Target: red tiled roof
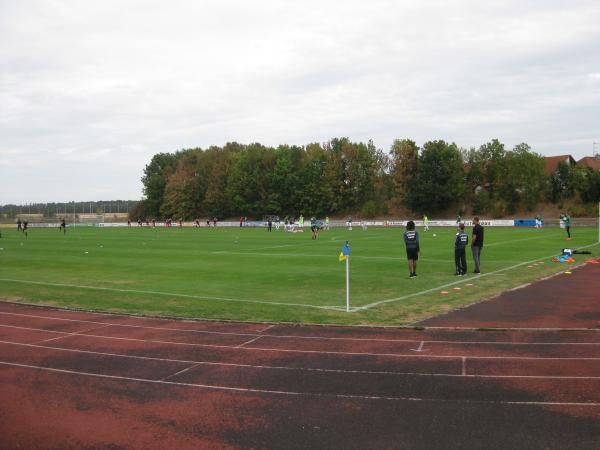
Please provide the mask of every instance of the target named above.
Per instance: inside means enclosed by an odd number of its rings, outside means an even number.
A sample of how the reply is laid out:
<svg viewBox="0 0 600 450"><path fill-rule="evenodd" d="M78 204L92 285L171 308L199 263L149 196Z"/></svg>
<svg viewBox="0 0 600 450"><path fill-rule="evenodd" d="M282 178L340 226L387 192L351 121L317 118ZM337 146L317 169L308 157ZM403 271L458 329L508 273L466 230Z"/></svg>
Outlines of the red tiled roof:
<svg viewBox="0 0 600 450"><path fill-rule="evenodd" d="M559 162L565 162L574 165L575 161L571 155L560 155L556 156L545 157L546 163L546 172L550 174L556 172Z"/></svg>
<svg viewBox="0 0 600 450"><path fill-rule="evenodd" d="M596 170L600 170L600 158L596 157L588 157L581 158L577 163L578 166L589 167Z"/></svg>

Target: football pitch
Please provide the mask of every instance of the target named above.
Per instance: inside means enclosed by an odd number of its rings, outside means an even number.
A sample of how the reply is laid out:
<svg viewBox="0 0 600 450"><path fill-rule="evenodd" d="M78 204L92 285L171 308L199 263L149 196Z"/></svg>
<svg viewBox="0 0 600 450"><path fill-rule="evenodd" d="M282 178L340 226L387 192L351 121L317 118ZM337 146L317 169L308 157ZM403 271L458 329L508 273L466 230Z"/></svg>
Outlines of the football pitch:
<svg viewBox="0 0 600 450"><path fill-rule="evenodd" d="M56 229L30 229L27 237L14 229L4 229L0 241L0 298L12 301L114 312L181 317L302 323L407 325L449 310L494 296L501 292L568 269L570 264L550 261L565 247L589 250L593 255L575 255L576 264L600 253L597 228L576 228L572 230L573 239L566 242L564 229L552 228L543 229L487 227L482 255L482 275L473 274L472 258L467 247L468 276L454 276L454 228L433 228L426 233L420 228L421 253L417 268L418 278L409 279L401 228L337 229L322 231L317 241L312 241L310 232L299 233L249 228L82 228L68 228L66 235ZM337 260L346 239L351 247L350 271L351 311L346 313L345 264Z"/></svg>

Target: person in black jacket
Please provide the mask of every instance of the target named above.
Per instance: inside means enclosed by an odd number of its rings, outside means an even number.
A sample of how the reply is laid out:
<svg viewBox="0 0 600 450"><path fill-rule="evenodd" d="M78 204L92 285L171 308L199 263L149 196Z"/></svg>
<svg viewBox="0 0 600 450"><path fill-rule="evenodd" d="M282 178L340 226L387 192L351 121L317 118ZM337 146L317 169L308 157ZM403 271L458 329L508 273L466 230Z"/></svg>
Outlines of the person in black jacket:
<svg viewBox="0 0 600 450"><path fill-rule="evenodd" d="M473 256L474 266L474 273L479 274L480 272L480 258L483 246L484 240L484 229L479 223L479 219L476 215L473 219L473 232L471 246Z"/></svg>
<svg viewBox="0 0 600 450"><path fill-rule="evenodd" d="M466 274L467 268L465 248L468 243L468 235L464 231L464 224L460 222L459 230L456 234L455 241L455 259L456 271L455 275L459 276L463 276Z"/></svg>
<svg viewBox="0 0 600 450"><path fill-rule="evenodd" d="M415 225L414 221L409 221L406 226L406 230L403 236L406 247L407 256L408 260L408 265L410 274L409 278L413 278L417 276L416 271L416 266L420 250L418 233L415 229Z"/></svg>

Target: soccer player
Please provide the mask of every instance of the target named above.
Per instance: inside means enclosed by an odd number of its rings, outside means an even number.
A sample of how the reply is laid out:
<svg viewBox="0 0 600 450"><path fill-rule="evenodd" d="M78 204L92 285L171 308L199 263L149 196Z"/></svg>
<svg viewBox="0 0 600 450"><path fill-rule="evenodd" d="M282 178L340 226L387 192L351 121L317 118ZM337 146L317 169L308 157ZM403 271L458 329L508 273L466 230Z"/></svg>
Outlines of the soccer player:
<svg viewBox="0 0 600 450"><path fill-rule="evenodd" d="M318 221L314 216L310 220L310 224L312 235L312 240L316 240L318 238L318 234L319 232L322 227L322 222Z"/></svg>
<svg viewBox="0 0 600 450"><path fill-rule="evenodd" d="M473 225L474 223L472 238L471 246L474 264L474 273L479 274L480 272L480 257L483 246L484 240L484 229L479 223L479 217L475 216L473 219Z"/></svg>
<svg viewBox="0 0 600 450"><path fill-rule="evenodd" d="M459 223L459 230L456 234L455 241L455 261L456 271L455 275L459 276L463 276L466 274L467 268L465 248L468 243L468 235L464 231L464 223Z"/></svg>
<svg viewBox="0 0 600 450"><path fill-rule="evenodd" d="M429 231L429 220L427 216L425 215L424 214L423 221L424 227L424 231Z"/></svg>
<svg viewBox="0 0 600 450"><path fill-rule="evenodd" d="M330 217L326 216L325 221L325 229L328 230L330 229L330 225L329 218Z"/></svg>
<svg viewBox="0 0 600 450"><path fill-rule="evenodd" d="M23 221L22 230L26 237L28 236L27 227L28 229L28 221L24 220L26 221Z"/></svg>
<svg viewBox="0 0 600 450"><path fill-rule="evenodd" d="M59 233L62 228L63 233L66 234L66 222L64 218L63 218L59 227Z"/></svg>
<svg viewBox="0 0 600 450"><path fill-rule="evenodd" d="M565 213L563 216L563 218L564 226L568 236L566 240L571 240L571 235L570 231L571 223L571 219L569 215Z"/></svg>
<svg viewBox="0 0 600 450"><path fill-rule="evenodd" d="M18 231L22 231L22 223L20 219L21 218L18 218L17 225L17 229Z"/></svg>
<svg viewBox="0 0 600 450"><path fill-rule="evenodd" d="M272 219L269 217L267 222L268 232L272 232Z"/></svg>
<svg viewBox="0 0 600 450"><path fill-rule="evenodd" d="M416 268L418 257L420 250L418 233L415 229L415 224L413 220L407 222L406 229L403 236L406 248L408 263L409 270L410 274L409 278L413 278L417 276L416 272Z"/></svg>
<svg viewBox="0 0 600 450"><path fill-rule="evenodd" d="M350 231L352 231L352 217L350 216L347 221L348 229Z"/></svg>
<svg viewBox="0 0 600 450"><path fill-rule="evenodd" d="M538 212L535 217L535 228L540 229L542 228L542 222L540 214Z"/></svg>

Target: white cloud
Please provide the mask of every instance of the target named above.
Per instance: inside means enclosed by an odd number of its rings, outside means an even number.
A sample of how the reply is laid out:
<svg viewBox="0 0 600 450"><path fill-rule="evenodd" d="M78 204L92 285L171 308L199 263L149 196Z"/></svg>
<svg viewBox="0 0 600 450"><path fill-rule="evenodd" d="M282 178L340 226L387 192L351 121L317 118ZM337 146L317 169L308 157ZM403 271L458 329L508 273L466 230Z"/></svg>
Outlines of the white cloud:
<svg viewBox="0 0 600 450"><path fill-rule="evenodd" d="M445 139L469 147L497 137L510 146L526 141L539 153L571 153L578 158L591 152L591 142L600 140L597 119L600 115L599 66L597 56L600 52L600 3L593 1L524 0L407 2L386 0L327 2L313 0L254 2L227 0L218 2L105 0L101 2L23 0L18 2L0 1L0 203L46 200L80 200L104 198L140 198L141 192L140 174L154 153L188 147L221 145L228 141L303 144L342 135L358 140L373 139L378 146L388 148L394 138L410 137L420 143L430 139ZM71 180L69 184L53 183L54 177Z"/></svg>

